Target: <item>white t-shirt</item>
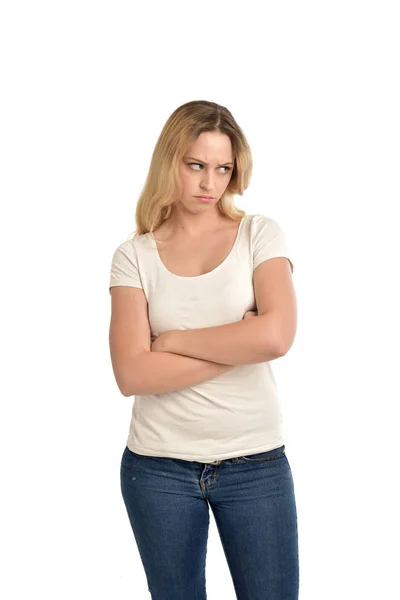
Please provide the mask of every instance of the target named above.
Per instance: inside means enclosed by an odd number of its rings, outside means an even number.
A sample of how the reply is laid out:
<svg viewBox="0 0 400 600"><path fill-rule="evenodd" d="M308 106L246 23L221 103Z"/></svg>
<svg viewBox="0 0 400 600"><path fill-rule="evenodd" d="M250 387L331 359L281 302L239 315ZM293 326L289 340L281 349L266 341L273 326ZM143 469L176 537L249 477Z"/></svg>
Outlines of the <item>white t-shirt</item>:
<svg viewBox="0 0 400 600"><path fill-rule="evenodd" d="M279 397L270 361L254 364L237 366L231 370L212 379L177 391L153 395L135 396L127 442L128 449L142 455L176 458L191 461L208 462L262 452L284 445ZM277 222L260 214L246 215L241 221L233 247L223 262L210 272L198 276L186 277L171 273L162 262L152 233L139 235L122 243L116 250L112 259L109 286L129 286L143 289L147 299L152 340L167 330L207 328L240 321L247 310L256 310L253 282L253 270L262 262L274 257L288 257L292 272L293 267L284 232Z"/></svg>

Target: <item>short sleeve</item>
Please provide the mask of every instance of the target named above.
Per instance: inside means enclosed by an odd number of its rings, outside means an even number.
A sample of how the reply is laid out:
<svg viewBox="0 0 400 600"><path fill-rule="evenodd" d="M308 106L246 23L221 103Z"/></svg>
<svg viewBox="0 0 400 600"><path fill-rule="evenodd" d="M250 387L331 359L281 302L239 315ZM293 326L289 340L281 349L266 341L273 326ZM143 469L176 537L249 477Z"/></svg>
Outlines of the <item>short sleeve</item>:
<svg viewBox="0 0 400 600"><path fill-rule="evenodd" d="M289 260L292 274L294 270L291 253L288 244L285 233L279 223L273 219L265 217L264 215L258 214L253 216L252 225L253 255L253 270L262 262L271 258L278 257L285 257Z"/></svg>
<svg viewBox="0 0 400 600"><path fill-rule="evenodd" d="M128 240L119 245L113 254L110 272L109 289L114 286L126 286L139 288L143 289L143 287L138 267L137 255L133 240Z"/></svg>

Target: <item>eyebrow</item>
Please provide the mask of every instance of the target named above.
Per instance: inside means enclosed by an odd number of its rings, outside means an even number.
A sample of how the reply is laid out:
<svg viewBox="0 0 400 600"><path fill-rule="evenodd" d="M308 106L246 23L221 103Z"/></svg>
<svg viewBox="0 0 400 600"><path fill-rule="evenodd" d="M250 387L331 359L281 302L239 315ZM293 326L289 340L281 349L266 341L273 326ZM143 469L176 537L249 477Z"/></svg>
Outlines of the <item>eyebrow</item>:
<svg viewBox="0 0 400 600"><path fill-rule="evenodd" d="M198 159L193 157L187 156L185 158L194 160L199 163L204 164L208 164ZM220 165L217 166L220 166L233 165L233 162L228 162Z"/></svg>

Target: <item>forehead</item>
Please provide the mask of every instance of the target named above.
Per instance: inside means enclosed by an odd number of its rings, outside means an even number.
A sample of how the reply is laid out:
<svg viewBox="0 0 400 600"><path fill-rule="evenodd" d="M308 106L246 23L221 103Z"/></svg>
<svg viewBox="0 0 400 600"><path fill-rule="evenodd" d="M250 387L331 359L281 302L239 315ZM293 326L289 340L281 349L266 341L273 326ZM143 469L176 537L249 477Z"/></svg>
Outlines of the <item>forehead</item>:
<svg viewBox="0 0 400 600"><path fill-rule="evenodd" d="M232 161L232 145L229 136L220 132L212 131L214 132L204 132L200 134L194 143L187 150L185 154L188 155L193 156L205 162L212 161L225 162Z"/></svg>

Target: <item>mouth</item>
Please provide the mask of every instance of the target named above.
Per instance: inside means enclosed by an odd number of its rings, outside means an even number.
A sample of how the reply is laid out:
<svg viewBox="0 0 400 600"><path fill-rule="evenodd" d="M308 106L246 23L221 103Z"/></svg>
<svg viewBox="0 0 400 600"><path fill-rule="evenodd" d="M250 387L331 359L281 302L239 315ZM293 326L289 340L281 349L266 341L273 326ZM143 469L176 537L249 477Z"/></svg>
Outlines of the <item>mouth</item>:
<svg viewBox="0 0 400 600"><path fill-rule="evenodd" d="M206 196L196 196L194 197L203 202L210 202L214 200L215 199L214 197Z"/></svg>

